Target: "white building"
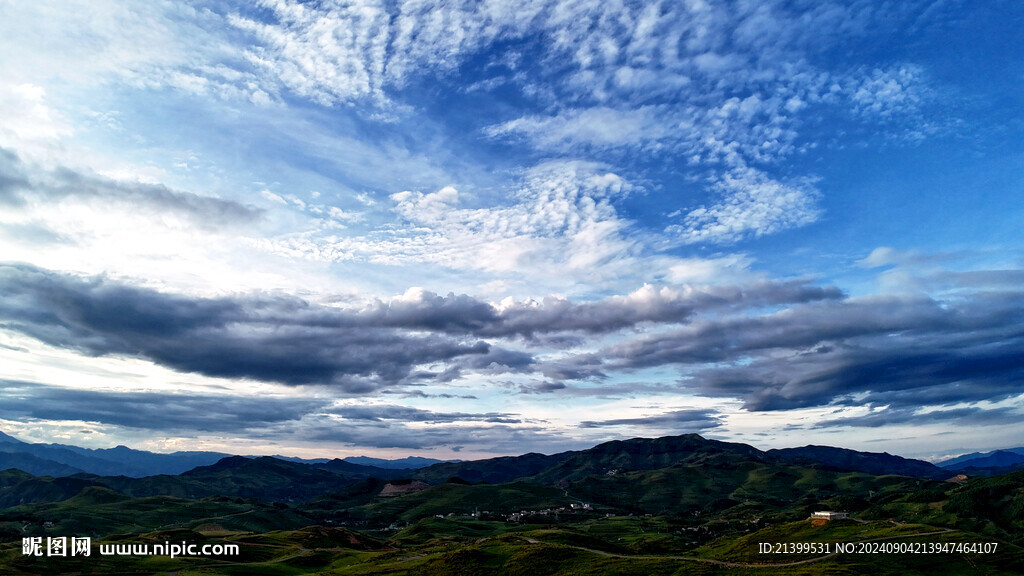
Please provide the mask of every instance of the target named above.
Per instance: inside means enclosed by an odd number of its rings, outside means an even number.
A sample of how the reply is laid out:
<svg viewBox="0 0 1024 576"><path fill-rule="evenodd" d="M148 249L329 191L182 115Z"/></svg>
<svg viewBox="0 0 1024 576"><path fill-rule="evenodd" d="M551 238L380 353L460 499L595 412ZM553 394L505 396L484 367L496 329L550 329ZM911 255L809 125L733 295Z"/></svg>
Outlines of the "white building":
<svg viewBox="0 0 1024 576"><path fill-rule="evenodd" d="M844 512L822 511L817 511L812 513L809 519L816 520L834 520L848 518L849 514Z"/></svg>

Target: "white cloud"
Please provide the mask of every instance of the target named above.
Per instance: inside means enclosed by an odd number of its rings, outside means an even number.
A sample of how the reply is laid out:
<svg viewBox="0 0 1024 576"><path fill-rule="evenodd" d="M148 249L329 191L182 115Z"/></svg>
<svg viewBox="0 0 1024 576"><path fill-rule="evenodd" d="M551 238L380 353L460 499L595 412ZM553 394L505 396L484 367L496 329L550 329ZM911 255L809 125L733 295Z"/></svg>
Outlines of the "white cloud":
<svg viewBox="0 0 1024 576"><path fill-rule="evenodd" d="M328 3L315 7L285 0L268 0L261 4L275 13L278 23L266 24L234 14L228 21L241 29L251 33L263 44L249 50L247 57L251 63L276 77L281 82L296 93L323 104L330 104L338 100L352 100L367 96L381 98L381 81L385 63L385 51L388 41L387 29L389 17L379 2Z"/></svg>
<svg viewBox="0 0 1024 576"><path fill-rule="evenodd" d="M747 256L739 254L710 258L695 258L679 259L668 266L668 273L665 280L673 284L698 284L735 283L739 284L752 281L756 276L749 270L754 261Z"/></svg>
<svg viewBox="0 0 1024 576"><path fill-rule="evenodd" d="M783 183L770 178L763 173L754 169L732 170L712 187L723 195L722 201L709 207L700 207L689 212L684 219L683 224L670 226L665 232L677 235L684 243L709 242L734 242L747 237L757 237L808 224L815 221L820 213L817 203L818 192L810 182Z"/></svg>
<svg viewBox="0 0 1024 576"><path fill-rule="evenodd" d="M773 165L799 152L800 113L831 96L835 79L803 60L801 31L818 26L843 27L834 6L794 23L783 6L738 7L738 15L717 4L657 2L628 7L619 2L507 1L436 3L413 1L391 4L374 1L303 3L292 0L264 0L261 21L242 11L227 15L188 6L127 2L114 6L80 2L70 10L43 4L7 7L20 22L0 44L27 58L5 60L0 69L21 82L1 102L16 120L3 127L22 148L29 139L66 140L72 127L47 99L60 91L32 82L44 72L70 85L121 83L137 89L159 88L216 98L244 97L266 105L286 90L323 104L393 105L387 100L416 76L432 76L441 80L498 40L516 42L514 53L493 53L495 74L511 70L505 81L522 89L528 84L547 85L562 104L485 128L492 137L522 136L540 151L577 155L625 148L668 151L688 163L694 178L707 178L717 199L695 210L690 198L678 198L683 222L668 230L680 243L729 242L804 225L818 218L817 192L810 181L781 181L772 174ZM672 243L645 236L615 208L630 188L617 166L557 161L532 169L508 198L495 197L497 176L462 168L444 150L421 153L398 139L368 145L350 125L329 135L312 115L297 113L264 120L259 130L299 141L305 155L351 177L343 194L370 188L355 199L372 210L334 200L311 201L288 182L270 184L262 199L289 207L272 215L301 229L266 241L245 239L280 254L321 260L396 264L429 263L447 269L479 271L495 277L473 278L478 283L522 281L514 276L571 276L576 281L598 281L622 273L664 275L680 262L650 254ZM925 77L910 65L841 83L863 114L897 115L915 103L913 86ZM167 178L153 166L95 167L103 174L153 182ZM435 191L391 195L393 221L380 221L388 193L405 188ZM90 40L79 47L69 39L85 30ZM236 27L226 33L219 29L227 20ZM349 235L341 229L365 223ZM780 58L761 57L765 49Z"/></svg>
<svg viewBox="0 0 1024 576"><path fill-rule="evenodd" d="M880 117L885 119L898 115L906 116L916 113L924 101L929 97L924 72L920 67L912 65L904 65L888 70L876 69L856 80L849 89L851 93L850 97L857 113L874 118Z"/></svg>
<svg viewBox="0 0 1024 576"><path fill-rule="evenodd" d="M287 205L287 201L279 195L274 193L269 190L263 190L259 193L262 197L272 202L282 205Z"/></svg>
<svg viewBox="0 0 1024 576"><path fill-rule="evenodd" d="M634 187L623 179L593 163L561 161L542 164L526 172L518 189L497 205L473 207L479 200L450 186L431 193L405 191L391 196L397 221L383 224L367 235L346 237L313 233L279 238L260 243L266 250L291 256L330 261L361 261L388 265L433 264L450 270L483 272L489 283L498 280L517 282L526 278L543 279L567 287L579 282L609 280L628 272L643 248L626 234L632 223L620 217L612 203L625 197Z"/></svg>
<svg viewBox="0 0 1024 576"><path fill-rule="evenodd" d="M640 145L669 137L678 138L677 129L666 116L666 111L660 107L646 106L631 110L619 110L602 106L578 110L571 110L561 115L550 117L529 116L485 128L485 133L492 137L520 134L529 138L534 146L544 149L569 149L580 146L617 147Z"/></svg>
<svg viewBox="0 0 1024 576"><path fill-rule="evenodd" d="M60 147L63 140L73 135L74 128L71 122L48 102L46 91L43 87L29 83L14 85L4 84L0 80L0 116L4 119L0 126L0 148L15 150L23 158L40 163L52 164L60 154Z"/></svg>
<svg viewBox="0 0 1024 576"><path fill-rule="evenodd" d="M191 93L225 97L248 97L260 94L259 79L242 66L241 52L217 31L223 21L222 17L208 10L177 3L163 3L134 0L113 3L72 0L68 2L5 3L0 32L0 51L11 56L0 61L0 77L16 83L29 82L47 86L56 81L62 89L78 89L120 83L137 88L171 88Z"/></svg>
<svg viewBox="0 0 1024 576"><path fill-rule="evenodd" d="M46 92L43 87L28 83L16 85L0 85L0 115L6 119L0 129L0 145L9 146L15 141L56 140L71 134L72 128L69 122L58 112L46 104Z"/></svg>
<svg viewBox="0 0 1024 576"><path fill-rule="evenodd" d="M739 91L755 92L766 87L793 88L814 72L802 55L825 35L857 34L886 19L885 11L828 5L798 15L780 4L727 6L702 3L652 2L633 6L622 2L535 0L524 2L492 0L437 3L424 0L408 0L395 4L377 0L329 0L313 4L290 0L261 0L259 19L241 9L224 13L185 5L130 1L108 4L79 0L51 5L43 2L5 6L7 21L0 47L13 56L0 66L6 78L24 82L57 68L63 80L85 85L118 80L139 88L164 87L220 98L240 97L263 106L277 98L282 87L324 105L365 101L388 104L391 89L403 87L415 76L445 77L497 40L545 39L522 49L533 59L550 65L518 71L513 79L521 86L554 80L556 89L579 100L651 103L653 99L705 95L721 101ZM912 67L902 67L894 79L878 78L855 93L868 109L874 97L892 97L893 80L905 89L907 77L918 76ZM495 60L506 61L507 55L493 54ZM682 91L696 80L692 93Z"/></svg>
<svg viewBox="0 0 1024 576"><path fill-rule="evenodd" d="M446 76L483 48L498 40L521 40L541 34L546 40L531 57L552 63L554 68L571 64L566 86L598 101L624 93L643 98L674 93L696 74L744 85L761 81L744 70L753 60L764 65L787 55L779 64L792 64L792 48L808 42L806 31L843 27L846 23L834 17L836 10L811 13L799 21L779 6L754 9L697 3L654 2L634 6L621 2L545 0L518 2L499 0L441 3L409 0L393 5L374 0L343 2L335 0L311 5L289 0L265 0L260 3L274 15L269 23L234 13L229 22L252 35L256 43L248 52L249 60L295 92L325 104L368 98L383 102L388 88L405 86L412 77L422 75Z"/></svg>

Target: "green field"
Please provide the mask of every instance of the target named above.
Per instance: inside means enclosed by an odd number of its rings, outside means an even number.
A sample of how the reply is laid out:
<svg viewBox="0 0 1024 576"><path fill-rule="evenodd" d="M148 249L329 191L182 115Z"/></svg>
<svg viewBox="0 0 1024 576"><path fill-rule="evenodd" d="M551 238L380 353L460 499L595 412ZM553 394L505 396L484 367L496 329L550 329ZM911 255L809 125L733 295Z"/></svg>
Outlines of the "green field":
<svg viewBox="0 0 1024 576"><path fill-rule="evenodd" d="M237 543L243 553L237 558L111 558L95 554L87 558L32 558L21 556L20 544L0 547L0 574L109 574L113 573L198 575L203 574L259 575L344 574L454 574L564 575L597 574L1024 574L1024 550L1005 542L995 554L759 554L758 543L803 542L831 543L888 542L963 543L992 541L974 534L920 524L836 522L817 527L806 521L771 526L742 536L720 539L689 550L668 531L672 526L663 518L616 517L559 526L513 525L491 522L426 519L382 541L348 529L315 527L258 534L241 532L212 535L190 530L165 531L106 539L102 541L158 542L184 540L197 543Z"/></svg>

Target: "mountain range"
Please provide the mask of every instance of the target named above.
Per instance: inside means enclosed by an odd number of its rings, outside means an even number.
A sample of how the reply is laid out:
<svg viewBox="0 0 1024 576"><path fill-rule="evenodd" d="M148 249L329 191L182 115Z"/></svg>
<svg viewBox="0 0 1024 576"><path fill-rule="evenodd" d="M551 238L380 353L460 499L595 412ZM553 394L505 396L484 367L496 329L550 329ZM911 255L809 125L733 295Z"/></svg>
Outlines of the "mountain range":
<svg viewBox="0 0 1024 576"><path fill-rule="evenodd" d="M638 439L606 442L584 452L571 451L548 455L534 453L472 461L444 461L414 457L392 460L363 457L306 460L282 457L259 457L262 462L274 461L312 467L357 479L372 477L389 479L407 476L434 483L456 477L471 483L499 483L543 473L545 479L569 480L612 470L654 469L683 462L692 455L697 443L705 450L729 451L765 461L804 465L839 471L854 471L877 475L892 474L942 480L949 476L948 470L1010 466L1024 461L1024 449L965 456L945 463L940 467L926 462L884 453L874 453L824 446L810 446L762 451L749 445L708 440L694 434L650 440ZM221 453L189 451L164 454L132 449L122 446L106 449L91 449L68 445L27 443L0 432L0 470L14 468L39 476L61 476L86 475L136 478L182 475L194 469L224 465L224 461L241 463L249 458Z"/></svg>
<svg viewBox="0 0 1024 576"><path fill-rule="evenodd" d="M1024 470L1024 447L1003 449L985 453L973 453L939 462L938 466L946 470L961 472L971 475L991 476L1020 470Z"/></svg>
<svg viewBox="0 0 1024 576"><path fill-rule="evenodd" d="M191 499L219 496L296 504L348 490L362 482L369 491L380 491L384 483L397 480L418 481L425 487L446 484L503 484L525 480L547 486L577 486L596 500L628 478L641 484L651 479L649 472L686 468L701 474L739 468L771 478L770 482L786 482L794 474L814 474L827 479L843 473L944 480L953 474L929 463L884 453L873 453L821 446L762 451L746 444L709 440L693 434L652 439L639 438L603 443L586 450L546 455L535 453L462 462L440 462L416 469L360 465L343 459L300 461L271 457L231 456L209 452L185 452L157 454L120 447L106 450L91 450L52 444L26 444L4 435L0 460L0 469L10 469L0 488L0 506L68 499L87 486L99 486L129 497L166 496ZM104 472L113 469L118 473L98 473L82 471L87 465ZM153 461L159 464L148 474L139 473ZM174 470L195 462L205 462L184 471ZM45 460L31 452L53 456ZM731 489L719 495L728 499Z"/></svg>
<svg viewBox="0 0 1024 576"><path fill-rule="evenodd" d="M872 453L825 446L810 445L799 448L775 449L767 451L767 455L789 463L811 465L819 465L836 470L852 470L877 475L893 474L934 479L945 479L950 477L950 473L935 465L921 460L909 459L886 453Z"/></svg>
<svg viewBox="0 0 1024 576"><path fill-rule="evenodd" d="M157 453L120 446L104 449L92 449L62 444L27 443L0 432L0 470L14 468L39 476L69 476L82 473L103 476L124 476L132 478L160 475L178 475L198 467L213 465L231 454L203 451L182 451L171 453ZM815 466L838 471L855 471L873 474L894 474L942 480L955 472L986 476L1024 469L1024 447L968 454L934 464L884 453L863 452L841 448L811 445L802 447L762 451L749 447L758 457L781 462ZM572 458L576 452L564 452L552 455L531 454L474 461L443 461L429 458L411 457L391 460L361 456L338 459L305 459L275 455L280 460L309 465L339 472L347 472L359 478L366 477L366 469L345 466L368 467L376 477L387 479L401 476L406 472L418 470L417 478L430 482L441 482L454 475L469 482L498 483L536 474L553 465ZM599 464L606 469L627 468L636 463L604 461ZM628 447L628 440L627 444L605 443L602 449L618 446ZM675 453L668 446L662 446L668 458ZM575 476L584 475L590 471L576 468ZM652 453L653 462L658 461L658 456ZM576 463L570 462L565 465L573 468Z"/></svg>
<svg viewBox="0 0 1024 576"><path fill-rule="evenodd" d="M13 467L20 468L15 462L20 461L27 467L22 470L35 474L68 475L84 472L101 475L120 475L136 477L158 474L177 474L199 466L212 464L229 455L221 453L188 451L165 454L133 449L123 446L105 449L92 449L60 444L27 443L0 432L0 469ZM58 464L63 466L57 474L53 474Z"/></svg>
<svg viewBox="0 0 1024 576"><path fill-rule="evenodd" d="M232 455L224 453L203 451L181 451L170 453L157 453L120 446L106 449L92 449L62 444L26 443L0 431L0 470L16 468L37 476L67 476L82 473L104 476L125 476L135 478L157 475L176 475L201 466L208 466ZM435 459L412 457L395 460L387 460L360 456L346 458L346 462L385 469L415 469L443 462ZM306 460L289 457L276 457L281 460L317 465L333 462L327 459Z"/></svg>
<svg viewBox="0 0 1024 576"><path fill-rule="evenodd" d="M998 540L1012 552L970 560L985 563L987 573L1020 573L1016 552L1024 542L1024 472L968 479L927 463L893 455L819 446L763 451L745 444L712 440L689 434L606 442L590 448L548 455L534 453L462 462L442 462L416 469L368 466L341 459L296 460L273 457L228 456L183 472L136 477L79 472L64 476L38 475L15 469L0 470L0 575L28 573L82 573L82 563L47 567L5 544L29 536L79 534L105 541L130 539L238 542L247 552L234 569L216 558L205 563L209 573L269 573L478 574L509 562L523 567L508 574L657 573L661 562L673 562L681 554L764 565L752 542L820 539L829 529L833 539L870 541L919 534L944 534L954 541ZM944 558L940 567L923 564L907 573L905 559L871 558L871 567L889 566L877 574L959 574L971 568L956 557ZM805 521L814 510L840 510L857 518L819 529ZM89 573L151 573L156 569L120 558ZM817 558L834 573L864 573L842 556L832 560ZM569 554L579 556L581 564L555 570L552 563ZM178 572L185 567L170 563L159 571ZM622 561L598 570L612 556ZM3 452L12 461L25 453ZM2 444L18 447L8 436Z"/></svg>

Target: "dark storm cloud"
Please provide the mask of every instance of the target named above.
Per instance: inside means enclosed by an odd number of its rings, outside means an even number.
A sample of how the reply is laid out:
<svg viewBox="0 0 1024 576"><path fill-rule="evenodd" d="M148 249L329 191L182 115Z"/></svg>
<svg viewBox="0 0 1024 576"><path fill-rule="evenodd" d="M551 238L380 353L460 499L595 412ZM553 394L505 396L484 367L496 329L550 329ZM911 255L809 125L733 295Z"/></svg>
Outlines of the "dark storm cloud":
<svg viewBox="0 0 1024 576"><path fill-rule="evenodd" d="M372 447L427 448L439 446L501 444L512 453L515 440L548 443L559 439L534 426L508 426L522 423L516 414L435 412L397 405L333 406L325 399L220 395L195 393L126 392L72 389L22 381L0 380L0 418L16 420L46 420L83 421L164 433L190 434L247 432L255 437L275 438L290 437L300 440L330 440ZM425 426L412 429L408 425L411 421Z"/></svg>
<svg viewBox="0 0 1024 576"><path fill-rule="evenodd" d="M634 381L622 382L611 382L603 381L589 385L569 384L565 382L550 380L533 380L525 383L519 383L511 381L500 382L501 386L508 390L512 390L524 394L556 394L561 397L617 399L628 398L647 398L667 394L676 394L680 391L676 385L669 383L658 383Z"/></svg>
<svg viewBox="0 0 1024 576"><path fill-rule="evenodd" d="M330 419L303 421L301 426L290 428L290 433L307 440L337 442L358 446L377 448L425 449L448 447L456 450L466 447L471 447L488 452L512 454L522 453L524 446L546 453L550 453L579 448L578 443L567 439L558 432L547 427L498 424L429 425L412 427L401 421L363 422L355 421L342 424ZM273 437L278 437L278 431L272 431Z"/></svg>
<svg viewBox="0 0 1024 576"><path fill-rule="evenodd" d="M0 324L51 345L78 350L89 355L123 355L145 358L176 370L218 377L238 378L294 384L332 384L349 393L363 393L403 380L415 365L449 360L463 355L486 354L490 347L484 342L430 334L413 336L392 328L369 328L345 321L346 315L331 309L314 307L300 300L285 297L196 299L127 286L101 278L83 279L56 274L25 265L0 265Z"/></svg>
<svg viewBox="0 0 1024 576"><path fill-rule="evenodd" d="M100 277L86 279L50 272L27 265L0 265L0 322L5 328L16 330L51 345L78 350L91 355L117 354L145 358L176 370L230 378L243 378L292 384L331 383L350 393L364 393L407 380L451 381L468 369L480 374L524 373L536 370L531 353L496 347L477 338L534 334L538 331L598 331L603 322L607 332L642 322L679 322L689 316L698 304L715 308L834 297L833 291L799 283L761 284L746 290L723 288L684 292L644 290L627 297L614 297L593 303L575 304L560 300L502 310L464 295L443 297L426 292L346 310L315 305L294 297L260 296L203 299L168 294L124 284ZM547 377L557 379L599 376L597 371L548 363L542 368ZM412 371L414 366L444 362L443 372Z"/></svg>
<svg viewBox="0 0 1024 576"><path fill-rule="evenodd" d="M221 377L299 384L330 384L343 393L364 394L387 388L400 392L423 382L449 382L469 373L490 378L511 373L542 377L541 384L517 384L519 393L574 393L573 381L609 384L609 376L668 366L680 371L679 389L710 396L742 399L747 410L777 410L833 404L916 406L1003 399L1024 391L1024 294L1011 286L1016 270L957 275L957 290L944 299L893 296L837 299L837 292L800 283L762 283L745 290L726 288L675 291L646 288L631 295L578 304L560 300L496 307L470 297L414 292L387 302L376 300L361 307L339 308L315 305L295 297L256 295L222 298L198 298L166 294L105 279L65 276L26 265L0 265L0 325L52 345L92 354L142 357L176 370ZM589 336L604 322L607 334L619 329L624 338L605 348L567 355L551 354L534 335L543 330ZM506 348L481 339L502 337L522 349Z"/></svg>
<svg viewBox="0 0 1024 576"><path fill-rule="evenodd" d="M392 405L380 406L345 406L333 408L327 412L343 417L347 421L368 421L372 422L395 421L437 423L449 423L467 421L510 424L520 423L520 419L513 417L516 415L501 413L450 413L434 412L406 406Z"/></svg>
<svg viewBox="0 0 1024 576"><path fill-rule="evenodd" d="M695 363L727 361L746 354L775 349L806 350L824 343L880 334L940 330L955 321L938 302L927 299L873 299L858 301L848 300L793 307L774 314L735 317L700 321L672 333L662 333L632 340L606 350L611 365L631 368L657 366L676 363Z"/></svg>
<svg viewBox="0 0 1024 576"><path fill-rule="evenodd" d="M669 324L688 322L696 312L731 307L752 307L840 298L842 292L832 287L817 287L802 281L786 282L763 282L744 287L720 286L689 288L680 292L667 289L644 288L626 296L614 296L596 302L576 303L560 298L545 298L540 302L518 303L502 310L497 322L488 325L480 331L481 335L508 336L515 335L528 337L541 333L576 331L591 333L606 333L647 323Z"/></svg>
<svg viewBox="0 0 1024 576"><path fill-rule="evenodd" d="M759 360L745 367L702 371L685 384L698 392L710 396L742 398L746 410L766 411L818 406L834 403L842 405L899 406L947 405L984 400L997 401L1024 393L1022 357L1024 346L1018 343L1009 354L988 354L966 351L937 354L919 354L897 347L858 352L850 357L841 354L808 362L797 362L780 359Z"/></svg>
<svg viewBox="0 0 1024 576"><path fill-rule="evenodd" d="M1006 407L990 408L970 407L923 412L912 407L879 409L865 415L844 417L820 421L813 428L862 427L874 428L902 424L925 425L938 423L977 426L1017 424L1024 418L1024 414L1015 409Z"/></svg>
<svg viewBox="0 0 1024 576"><path fill-rule="evenodd" d="M742 398L747 410L780 410L836 403L915 406L1002 399L1024 392L1024 295L1018 292L978 291L942 301L920 298L874 298L810 304L767 315L704 321L672 332L638 338L576 361L582 369L626 370L676 364L687 374L679 386L708 396Z"/></svg>
<svg viewBox="0 0 1024 576"><path fill-rule="evenodd" d="M439 373L425 372L416 373L414 377L421 380L432 380L438 382L449 382L459 379L467 370L480 375L496 375L514 373L528 373L533 371L535 362L533 356L524 352L494 347L491 347L486 353L477 355L459 357L451 360L445 370Z"/></svg>
<svg viewBox="0 0 1024 576"><path fill-rule="evenodd" d="M27 419L50 420L77 420L163 432L236 432L299 419L309 413L323 410L325 401L313 399L227 396L221 395L102 391L62 388L20 381L0 380L0 418L15 420Z"/></svg>
<svg viewBox="0 0 1024 576"><path fill-rule="evenodd" d="M963 349L929 352L914 349L908 342L893 342L891 347L850 350L799 358L763 358L746 366L700 371L689 384L706 395L743 398L747 410L777 410L824 405L834 402L846 405L904 406L943 405L982 400L999 400L1023 393L1024 361L1024 343L1018 342L993 349Z"/></svg>
<svg viewBox="0 0 1024 576"><path fill-rule="evenodd" d="M627 296L615 296L594 302L574 303L565 299L551 297L538 301L519 302L499 308L466 295L440 295L427 291L420 291L407 297L388 301L377 300L360 310L358 315L334 319L350 325L387 326L490 337L533 337L537 335L567 332L609 333L647 323L667 324L688 322L695 313L706 310L765 306L835 299L843 294L836 288L815 286L803 281L761 282L744 287L720 286L689 288L681 292L647 287ZM519 365L523 365L523 358L518 358Z"/></svg>
<svg viewBox="0 0 1024 576"><path fill-rule="evenodd" d="M235 202L171 189L162 185L120 181L93 174L86 174L64 167L48 170L39 169L22 162L17 155L7 150L0 149L0 206L21 207L32 202L53 202L68 198L84 201L99 201L123 205L136 214L164 215L169 213L179 215L206 227L218 227L228 224L241 224L250 223L262 218L262 210Z"/></svg>
<svg viewBox="0 0 1024 576"><path fill-rule="evenodd" d="M440 399L464 399L477 400L477 396L468 394L462 395L446 393L434 394L424 392L421 390L380 390L378 393L382 395L396 395L405 398Z"/></svg>
<svg viewBox="0 0 1024 576"><path fill-rule="evenodd" d="M561 382L545 381L546 382L541 382L526 384L522 384L517 387L520 393L527 394L549 394L561 391L567 388L566 384Z"/></svg>
<svg viewBox="0 0 1024 576"><path fill-rule="evenodd" d="M579 424L583 428L597 428L617 426L641 427L649 427L663 429L670 429L676 432L696 432L721 426L721 421L715 411L704 409L683 409L662 414L645 417L616 419L601 421L584 421Z"/></svg>

